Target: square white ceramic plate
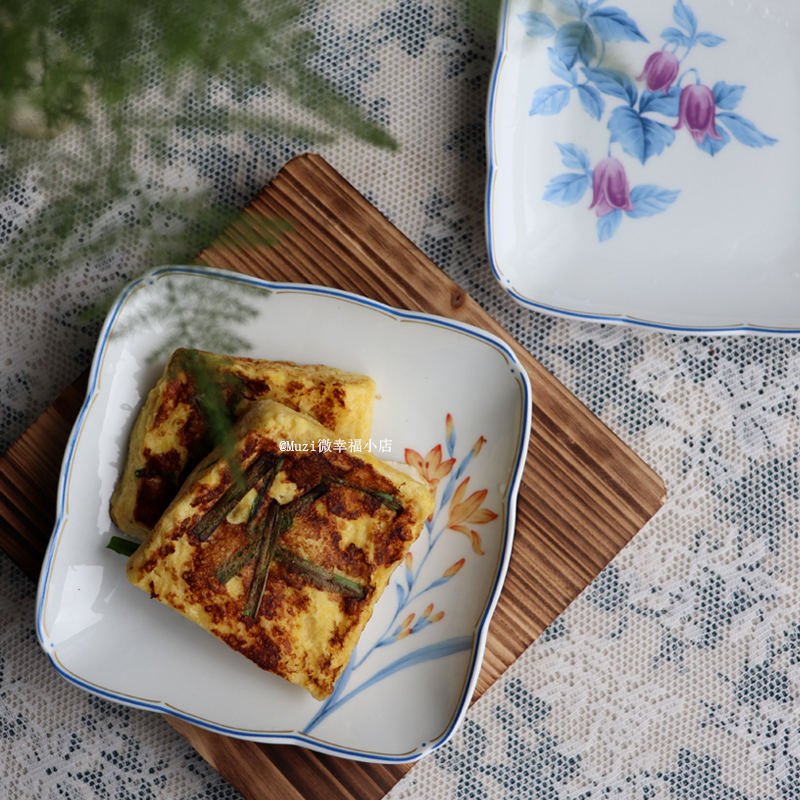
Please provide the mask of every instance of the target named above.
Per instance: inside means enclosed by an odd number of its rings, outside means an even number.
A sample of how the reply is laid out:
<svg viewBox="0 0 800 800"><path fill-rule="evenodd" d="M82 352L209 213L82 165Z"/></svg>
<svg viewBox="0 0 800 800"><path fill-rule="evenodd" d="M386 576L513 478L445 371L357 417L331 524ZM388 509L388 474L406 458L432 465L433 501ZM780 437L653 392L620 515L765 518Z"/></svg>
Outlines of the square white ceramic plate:
<svg viewBox="0 0 800 800"><path fill-rule="evenodd" d="M800 333L800 102L800 4L793 0L647 0L506 0L501 17L498 48L488 106L488 152L487 227L490 258L497 280L517 301L536 309L577 318L630 323L682 331Z"/></svg>
<svg viewBox="0 0 800 800"><path fill-rule="evenodd" d="M189 267L160 268L127 286L108 315L93 362L87 396L68 443L59 486L57 523L44 561L37 596L37 634L56 670L72 683L104 697L144 709L169 713L219 733L265 742L295 743L344 757L385 762L414 760L447 740L465 714L479 672L488 626L510 559L517 496L530 432L530 384L523 368L505 343L476 328L434 316L396 310L345 292L305 285L271 284L226 272ZM301 689L260 669L197 626L126 582L124 557L106 548L111 536L120 534L109 518L108 504L124 460L131 426L146 395L162 371L168 352L202 329L205 338L190 342L197 346L228 344L230 354L330 365L372 376L378 385L370 446L379 457L397 461L422 460L429 477L438 479L436 512L382 597L333 696L321 704ZM166 346L166 351L151 364L150 357Z"/></svg>

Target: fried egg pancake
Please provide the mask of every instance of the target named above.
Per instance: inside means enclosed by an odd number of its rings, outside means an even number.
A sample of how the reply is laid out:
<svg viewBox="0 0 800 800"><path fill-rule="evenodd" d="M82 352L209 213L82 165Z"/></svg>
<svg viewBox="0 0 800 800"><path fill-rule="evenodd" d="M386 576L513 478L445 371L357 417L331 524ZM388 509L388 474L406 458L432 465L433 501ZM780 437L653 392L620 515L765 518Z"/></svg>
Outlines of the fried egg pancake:
<svg viewBox="0 0 800 800"><path fill-rule="evenodd" d="M210 390L214 391L232 419L238 418L257 400L271 398L309 415L344 439L368 441L371 432L375 383L371 378L320 365L299 365L294 363L225 356L181 348L173 353L158 383L150 392L131 432L126 463L110 504L111 518L120 530L140 540L150 531L175 495L188 474L213 447L204 405Z"/></svg>
<svg viewBox="0 0 800 800"><path fill-rule="evenodd" d="M232 463L217 450L199 464L146 540L128 560L126 568L129 581L187 617L266 670L304 688L320 701L330 695L395 568L402 562L435 506L429 486L364 452L318 446L335 436L311 417L270 399L254 403L235 425L236 444Z"/></svg>

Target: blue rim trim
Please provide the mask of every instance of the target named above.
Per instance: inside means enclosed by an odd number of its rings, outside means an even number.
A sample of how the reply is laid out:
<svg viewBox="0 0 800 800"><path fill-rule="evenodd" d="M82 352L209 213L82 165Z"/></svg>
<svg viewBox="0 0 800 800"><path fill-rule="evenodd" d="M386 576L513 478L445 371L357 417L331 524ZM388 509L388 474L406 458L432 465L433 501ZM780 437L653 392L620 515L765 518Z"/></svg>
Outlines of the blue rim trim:
<svg viewBox="0 0 800 800"><path fill-rule="evenodd" d="M615 315L574 311L540 303L524 296L510 286L510 281L500 270L495 260L494 247L494 232L492 226L492 190L498 169L494 159L494 124L500 69L508 50L506 43L511 0L504 0L500 18L497 49L491 77L487 106L486 124L487 174L484 214L488 256L491 269L501 288L520 304L533 310L575 320L615 324L626 324L669 333L705 335L730 335L753 334L783 336L795 336L800 334L800 328L770 328L742 323L726 326L685 326L639 319L620 314Z"/></svg>
<svg viewBox="0 0 800 800"><path fill-rule="evenodd" d="M446 743L456 731L466 714L478 678L490 621L496 607L509 565L516 521L516 502L526 459L531 428L531 389L529 377L513 350L499 338L472 325L426 313L403 310L342 290L298 283L272 282L219 269L189 266L154 268L124 288L107 316L99 337L91 368L86 397L70 434L59 480L57 500L57 516L53 532L45 554L36 595L36 630L38 640L57 672L69 682L95 695L135 708L167 714L219 734L263 743L294 744L336 756L376 763L407 763L415 761ZM344 299L402 319L425 320L442 327L464 332L500 350L516 368L523 394L524 413L520 435L520 449L516 456L505 502L507 520L499 567L489 593L484 613L473 631L475 644L472 650L464 691L449 726L436 742L422 744L407 756L377 755L325 743L303 734L251 733L227 726L214 724L171 708L164 704L135 700L98 688L63 670L56 660L53 652L55 645L45 638L43 630L43 607L55 551L65 520L66 486L73 460L76 444L97 386L100 362L108 344L111 330L129 296L143 286L169 274L179 274L214 278L251 285L275 291L295 291Z"/></svg>

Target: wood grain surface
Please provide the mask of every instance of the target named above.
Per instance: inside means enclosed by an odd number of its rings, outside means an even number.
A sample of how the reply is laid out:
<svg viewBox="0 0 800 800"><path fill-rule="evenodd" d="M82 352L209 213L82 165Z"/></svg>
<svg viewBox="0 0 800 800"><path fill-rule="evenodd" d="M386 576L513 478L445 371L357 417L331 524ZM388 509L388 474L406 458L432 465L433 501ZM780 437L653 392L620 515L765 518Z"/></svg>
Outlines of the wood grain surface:
<svg viewBox="0 0 800 800"><path fill-rule="evenodd" d="M661 506L666 496L661 478L612 433L483 310L319 156L308 154L291 160L221 237L200 255L197 262L273 280L319 284L351 291L394 306L458 319L494 333L512 346L531 377L533 402L532 433L518 502L516 531L509 572L489 630L487 648L473 703L566 607ZM293 746L254 744L220 736L168 717L169 722L248 800L295 800L318 797L367 800L382 798L411 765L380 765L342 760ZM0 460L0 545L31 578L36 580L54 521L59 467L69 433L85 396L86 376L68 388ZM291 226L276 243L266 236L275 220Z"/></svg>

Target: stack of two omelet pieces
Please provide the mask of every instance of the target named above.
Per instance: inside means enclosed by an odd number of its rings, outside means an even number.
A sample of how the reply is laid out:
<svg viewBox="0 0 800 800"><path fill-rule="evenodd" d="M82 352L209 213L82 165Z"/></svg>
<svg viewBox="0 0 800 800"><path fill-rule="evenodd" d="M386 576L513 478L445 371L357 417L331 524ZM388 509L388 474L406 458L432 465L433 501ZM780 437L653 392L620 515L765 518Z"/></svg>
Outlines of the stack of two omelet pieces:
<svg viewBox="0 0 800 800"><path fill-rule="evenodd" d="M371 378L327 367L219 356L181 349L174 354L135 422L124 471L111 502L111 517L120 529L144 540L127 563L128 580L210 632L266 670L305 688L318 700L330 695L395 568L402 562L435 505L429 486L373 456L369 451L375 384ZM211 450L207 405L203 398L210 390L235 420L227 446Z"/></svg>

